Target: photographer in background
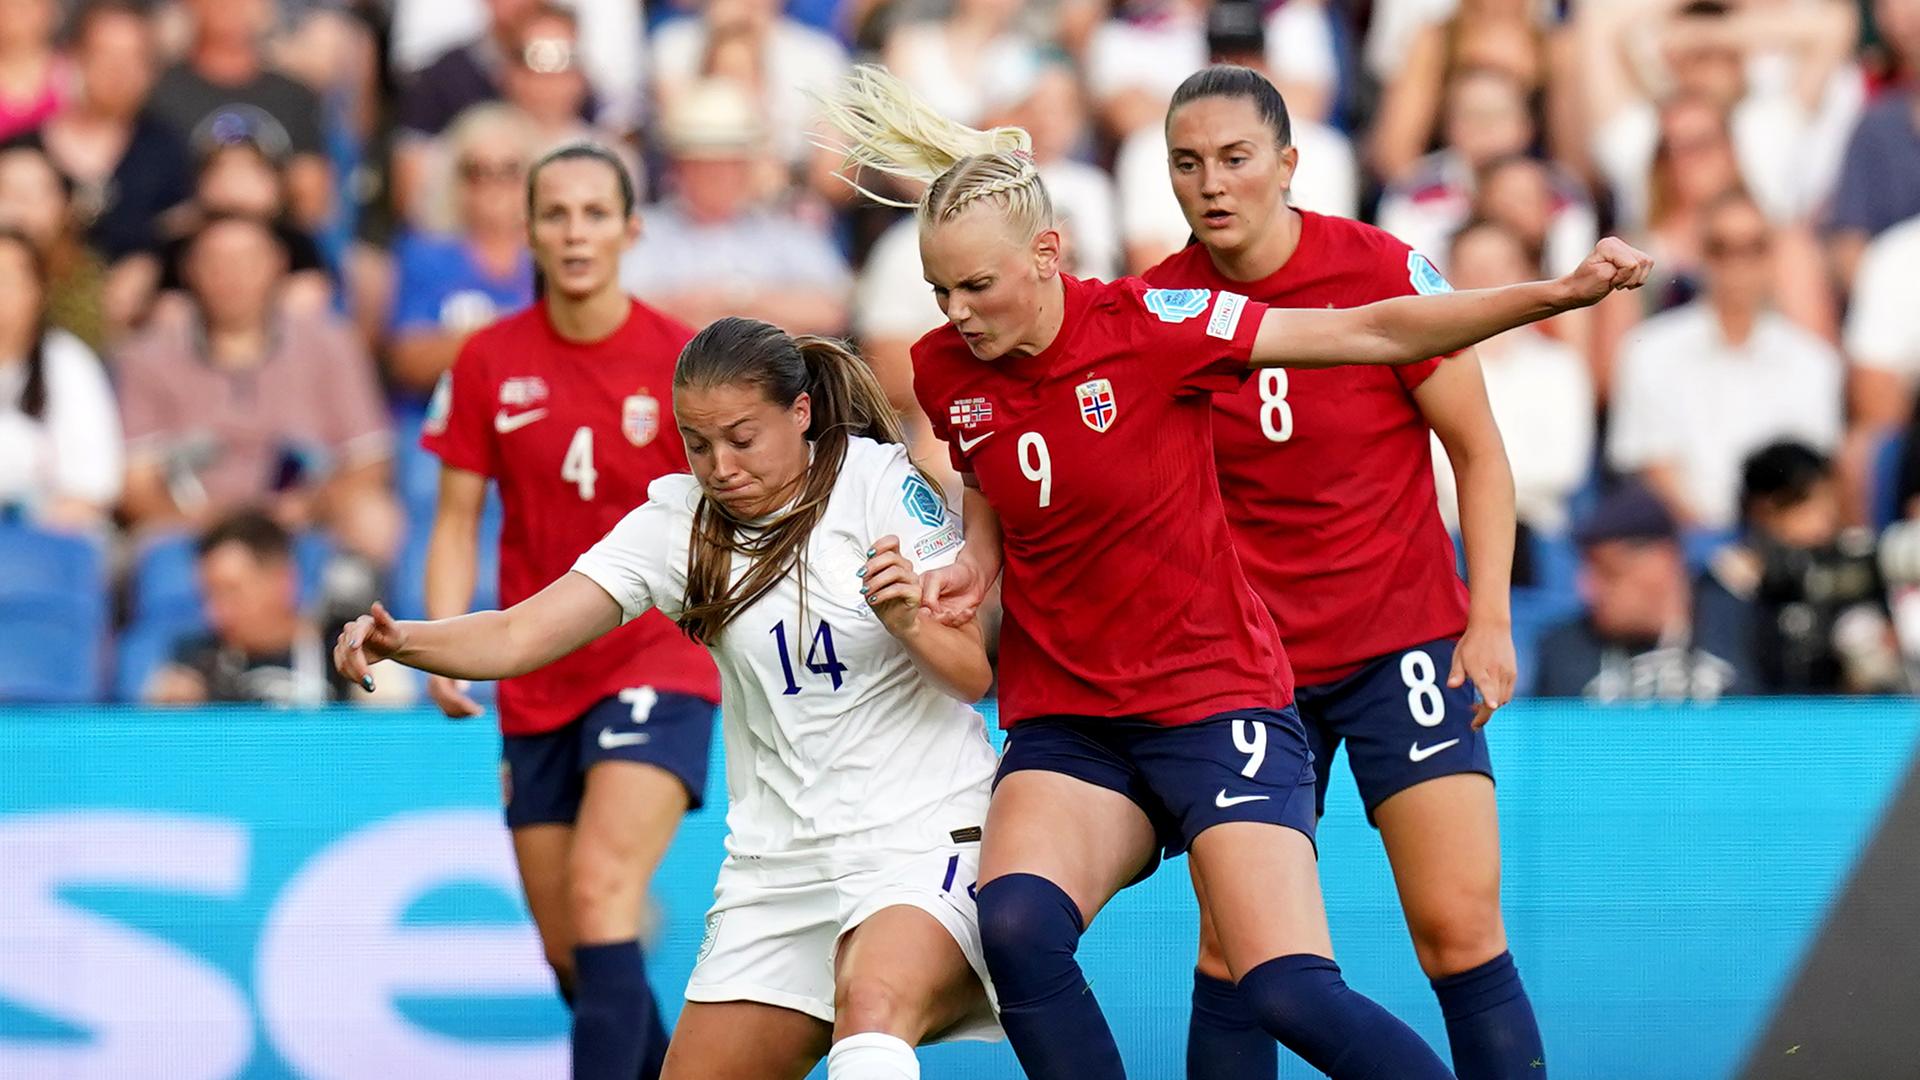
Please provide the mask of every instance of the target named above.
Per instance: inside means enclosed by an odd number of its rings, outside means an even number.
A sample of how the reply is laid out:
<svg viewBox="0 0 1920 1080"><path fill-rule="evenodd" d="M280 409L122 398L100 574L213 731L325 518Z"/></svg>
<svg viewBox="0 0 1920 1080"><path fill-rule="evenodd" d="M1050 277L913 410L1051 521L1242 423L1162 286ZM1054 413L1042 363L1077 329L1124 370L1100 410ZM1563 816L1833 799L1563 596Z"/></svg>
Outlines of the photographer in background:
<svg viewBox="0 0 1920 1080"><path fill-rule="evenodd" d="M1781 694L1864 694L1902 692L1908 688L1890 623L1875 536L1864 528L1844 527L1840 487L1828 458L1802 443L1783 441L1766 445L1747 459L1743 468L1741 502L1744 530L1742 540L1715 555L1711 572L1734 594L1750 600L1756 610L1754 654L1767 692Z"/></svg>

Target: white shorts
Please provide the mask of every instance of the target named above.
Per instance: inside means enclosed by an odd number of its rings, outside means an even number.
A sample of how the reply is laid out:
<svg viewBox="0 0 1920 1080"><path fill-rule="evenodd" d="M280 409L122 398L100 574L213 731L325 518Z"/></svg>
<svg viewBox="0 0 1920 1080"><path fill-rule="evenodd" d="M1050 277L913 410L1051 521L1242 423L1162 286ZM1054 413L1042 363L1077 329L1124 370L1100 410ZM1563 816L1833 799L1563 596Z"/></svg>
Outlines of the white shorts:
<svg viewBox="0 0 1920 1080"><path fill-rule="evenodd" d="M996 1041L1003 1038L992 1004L973 891L977 879L978 843L937 847L920 853L865 854L825 865L812 857L803 863L785 859L730 856L721 867L699 954L684 995L689 1002L753 1001L792 1009L831 1023L835 1015L834 955L842 937L880 910L902 904L930 913L951 935L988 992L989 1000L977 1012L927 1041L966 1039Z"/></svg>

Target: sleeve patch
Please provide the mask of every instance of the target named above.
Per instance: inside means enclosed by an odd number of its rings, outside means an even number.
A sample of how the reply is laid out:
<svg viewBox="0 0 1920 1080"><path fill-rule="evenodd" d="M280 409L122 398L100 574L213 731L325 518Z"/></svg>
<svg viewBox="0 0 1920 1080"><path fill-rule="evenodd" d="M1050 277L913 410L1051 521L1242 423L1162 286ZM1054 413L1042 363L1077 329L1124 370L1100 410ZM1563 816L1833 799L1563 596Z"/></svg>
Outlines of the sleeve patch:
<svg viewBox="0 0 1920 1080"><path fill-rule="evenodd" d="M913 552L915 563L926 561L960 546L963 541L963 532L958 521L948 521L943 527L923 537L914 544Z"/></svg>
<svg viewBox="0 0 1920 1080"><path fill-rule="evenodd" d="M1410 284L1418 295L1434 295L1454 292L1452 286L1427 257L1417 252L1410 252L1407 259Z"/></svg>
<svg viewBox="0 0 1920 1080"><path fill-rule="evenodd" d="M1148 289L1143 295L1143 301L1148 310L1166 323L1179 323L1200 315L1205 311L1211 294L1209 289Z"/></svg>
<svg viewBox="0 0 1920 1080"><path fill-rule="evenodd" d="M431 396L422 426L423 433L430 435L439 435L445 433L452 408L452 372L449 370L440 377Z"/></svg>
<svg viewBox="0 0 1920 1080"><path fill-rule="evenodd" d="M1244 295L1230 292L1222 292L1214 306L1206 331L1209 336L1230 342L1234 339L1247 299Z"/></svg>
<svg viewBox="0 0 1920 1080"><path fill-rule="evenodd" d="M910 515L921 524L929 528L936 528L947 522L948 512L945 503L926 481L916 472L907 476L902 485L903 505Z"/></svg>

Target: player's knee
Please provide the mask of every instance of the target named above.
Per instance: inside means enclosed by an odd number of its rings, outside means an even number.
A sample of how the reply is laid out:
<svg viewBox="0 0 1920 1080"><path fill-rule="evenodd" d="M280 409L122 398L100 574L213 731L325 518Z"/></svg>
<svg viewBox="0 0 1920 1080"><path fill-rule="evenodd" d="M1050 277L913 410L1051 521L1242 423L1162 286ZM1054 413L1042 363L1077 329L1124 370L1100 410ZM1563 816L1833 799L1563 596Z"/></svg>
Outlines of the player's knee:
<svg viewBox="0 0 1920 1080"><path fill-rule="evenodd" d="M994 879L978 891L977 906L985 958L1003 1004L1018 1004L1050 996L1081 978L1074 957L1084 926L1079 908L1067 894L1051 881L1032 874L1013 874Z"/></svg>
<svg viewBox="0 0 1920 1080"><path fill-rule="evenodd" d="M910 1004L899 990L886 979L872 976L856 976L843 980L835 989L835 1026L837 1031L848 1034L864 1032L894 1032Z"/></svg>
<svg viewBox="0 0 1920 1080"><path fill-rule="evenodd" d="M634 922L636 926L639 912L644 905L643 884L628 862L611 853L577 850L569 868L568 895L570 913L580 933L602 935L610 929L607 925L610 919L619 923Z"/></svg>
<svg viewBox="0 0 1920 1080"><path fill-rule="evenodd" d="M1501 954L1507 947L1497 898L1461 898L1457 902L1423 911L1408 910L1408 922L1417 958L1423 971L1432 979L1472 969Z"/></svg>
<svg viewBox="0 0 1920 1080"><path fill-rule="evenodd" d="M1319 1025L1336 998L1349 992L1337 964L1332 959L1304 954L1295 954L1267 961L1246 974L1238 984L1241 1000L1263 1028L1290 1046L1315 1036Z"/></svg>

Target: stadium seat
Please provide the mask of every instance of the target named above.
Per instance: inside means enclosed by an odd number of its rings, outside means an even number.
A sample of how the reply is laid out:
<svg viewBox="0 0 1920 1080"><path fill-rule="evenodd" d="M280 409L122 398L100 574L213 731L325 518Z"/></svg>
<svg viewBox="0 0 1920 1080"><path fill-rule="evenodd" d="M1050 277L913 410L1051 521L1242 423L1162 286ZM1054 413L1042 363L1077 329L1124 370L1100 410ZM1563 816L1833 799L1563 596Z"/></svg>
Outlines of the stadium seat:
<svg viewBox="0 0 1920 1080"><path fill-rule="evenodd" d="M0 701L83 702L96 700L102 688L102 656L108 624L104 551L92 538L53 534L22 526L0 526L0 658Z"/></svg>

